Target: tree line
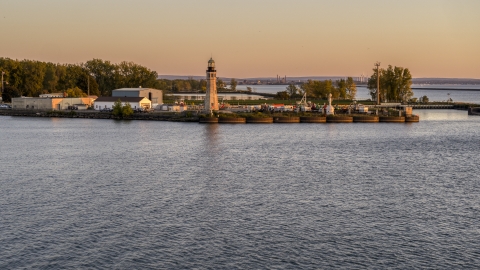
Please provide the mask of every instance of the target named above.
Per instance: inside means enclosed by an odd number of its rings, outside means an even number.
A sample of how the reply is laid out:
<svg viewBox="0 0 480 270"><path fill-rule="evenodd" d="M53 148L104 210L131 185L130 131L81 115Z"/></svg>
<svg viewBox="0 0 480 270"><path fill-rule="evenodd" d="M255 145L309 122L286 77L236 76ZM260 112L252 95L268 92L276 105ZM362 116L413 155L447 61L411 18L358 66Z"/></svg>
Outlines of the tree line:
<svg viewBox="0 0 480 270"><path fill-rule="evenodd" d="M4 71L4 92L2 96L6 97L8 102L9 98L23 95L31 97L49 93L62 92L78 88L84 93L88 92L92 95L103 96L111 96L111 91L118 88L131 87L145 87L158 88L160 87L156 72L135 63L124 61L118 64L113 63L99 59L95 59L79 64L62 64L29 60L17 60L0 57L0 71Z"/></svg>
<svg viewBox="0 0 480 270"><path fill-rule="evenodd" d="M206 92L207 83L206 79L196 80L191 77L185 80L178 79L173 80L163 79L158 80L159 89L163 90L167 92ZM225 82L218 77L216 81L217 90L227 90ZM235 79L231 79L230 86L230 90L234 91L236 90L237 82Z"/></svg>
<svg viewBox="0 0 480 270"><path fill-rule="evenodd" d="M309 80L298 87L293 84L288 85L285 91L277 92L277 99L289 99L298 98L302 96L306 93L309 98L320 99L327 99L329 94L331 93L333 99L338 99L351 100L355 99L357 90L354 82L352 77L348 77L347 79L341 79L334 82L331 80L320 81L314 80Z"/></svg>
<svg viewBox="0 0 480 270"><path fill-rule="evenodd" d="M84 63L74 64L63 64L30 60L20 60L0 57L0 71L4 73L4 91L2 95L4 102L10 102L12 97L26 96L33 97L48 93L65 92L72 97L80 97L88 94L99 96L111 96L112 90L120 88L139 87L160 89L166 92L206 92L207 83L205 79L197 80L190 78L186 80L179 79L175 80L158 79L158 73L143 66L130 62L123 61L117 64L99 59L93 59ZM218 77L217 84L217 90L226 90L226 84ZM236 80L232 79L232 83L236 86Z"/></svg>
<svg viewBox="0 0 480 270"><path fill-rule="evenodd" d="M206 92L207 83L205 79L197 80L190 78L186 80L176 79L178 80L158 79L158 73L143 66L130 62L123 61L117 64L99 59L93 59L84 63L74 64L62 64L29 60L17 60L0 57L0 71L4 73L4 91L2 95L4 101L9 102L11 97L26 96L33 97L42 94L58 92L66 92L71 96L85 96L89 91L90 95L105 96L111 96L111 90L128 87L134 88L139 87L160 89L166 92ZM333 99L355 100L357 89L351 76L346 79L318 81L309 80L298 87L293 84L287 86L286 90L277 93L277 99L288 99L299 98L306 93L309 98L326 99L331 92ZM409 69L389 65L387 69L380 69L380 98L382 102L388 101L393 102L409 101L413 97L413 93L411 89L412 77ZM374 68L374 74L369 78L368 83L372 100L376 100L377 84L377 72ZM217 77L217 90L226 90L226 85L221 79ZM236 79L231 79L230 90L235 91L237 84Z"/></svg>

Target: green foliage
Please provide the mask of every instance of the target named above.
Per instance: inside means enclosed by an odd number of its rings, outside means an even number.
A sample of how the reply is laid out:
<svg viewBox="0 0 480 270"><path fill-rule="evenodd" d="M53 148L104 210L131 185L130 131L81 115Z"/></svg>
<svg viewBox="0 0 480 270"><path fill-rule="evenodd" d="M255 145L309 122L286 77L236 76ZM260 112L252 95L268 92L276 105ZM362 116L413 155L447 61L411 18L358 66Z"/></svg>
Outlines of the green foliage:
<svg viewBox="0 0 480 270"><path fill-rule="evenodd" d="M282 100L286 100L290 98L288 97L290 97L288 92L286 91L279 91L281 92L277 92L276 98Z"/></svg>
<svg viewBox="0 0 480 270"><path fill-rule="evenodd" d="M327 99L328 94L331 93L334 98L339 95L336 95L333 91L333 85L331 80L319 81L312 80L308 80L307 82L301 85L301 89L306 93L308 97Z"/></svg>
<svg viewBox="0 0 480 270"><path fill-rule="evenodd" d="M16 97L20 97L21 95L20 91L15 87L9 85L4 87L4 91L2 94L2 98L3 102L11 102L11 99Z"/></svg>
<svg viewBox="0 0 480 270"><path fill-rule="evenodd" d="M87 95L87 94L83 92L80 88L76 87L72 88L70 88L66 90L66 93L68 97L86 97Z"/></svg>
<svg viewBox="0 0 480 270"><path fill-rule="evenodd" d="M237 84L238 84L236 80L233 78L232 77L230 84L230 88L232 91L236 91Z"/></svg>
<svg viewBox="0 0 480 270"><path fill-rule="evenodd" d="M20 66L22 70L21 76L22 82L20 89L23 93L23 95L32 97L37 96L42 93L43 82L45 74L46 68L46 63L35 61L25 60L20 61Z"/></svg>
<svg viewBox="0 0 480 270"><path fill-rule="evenodd" d="M122 116L123 113L122 106L123 108L122 103L120 99L119 98L116 102L115 100L113 107L112 106L113 111L113 115L118 116Z"/></svg>
<svg viewBox="0 0 480 270"><path fill-rule="evenodd" d="M421 103L428 103L429 102L429 98L425 95L421 97L420 100Z"/></svg>
<svg viewBox="0 0 480 270"><path fill-rule="evenodd" d="M292 84L289 84L286 88L286 92L288 93L290 97L296 96L298 92L299 89L298 89L296 85Z"/></svg>
<svg viewBox="0 0 480 270"><path fill-rule="evenodd" d="M354 100L356 96L357 91L356 86L356 85L354 82L352 77L348 77L346 83L346 99L350 100Z"/></svg>
<svg viewBox="0 0 480 270"><path fill-rule="evenodd" d="M23 96L37 96L42 93L51 93L77 87L87 93L89 88L90 95L97 95L110 96L113 89L127 87L148 87L157 88L165 85L158 81L156 72L132 62L122 62L118 64L113 64L108 61L97 59L90 60L85 63L75 64L56 64L48 62L44 62L28 60L14 60L7 58L0 58L0 70L5 72L4 79L12 86L19 90Z"/></svg>
<svg viewBox="0 0 480 270"><path fill-rule="evenodd" d="M113 110L112 114L118 117L122 117L121 118L132 116L134 112L129 102L126 102L123 106L120 99L118 99L118 100L114 102L114 104L112 108Z"/></svg>
<svg viewBox="0 0 480 270"><path fill-rule="evenodd" d="M189 79L185 80L178 79L174 80L161 79L157 80L157 85L159 86L155 88L164 90L167 92L182 92L199 91L206 92L206 84L207 86L206 80L202 79L203 80L196 80L191 77Z"/></svg>
<svg viewBox="0 0 480 270"><path fill-rule="evenodd" d="M122 108L122 117L126 117L131 116L134 112L129 102L126 102L124 106Z"/></svg>
<svg viewBox="0 0 480 270"><path fill-rule="evenodd" d="M392 67L390 64L387 69L379 69L380 77L380 101L399 102L405 102L413 97L413 92L411 88L412 80L412 76L408 68L396 67ZM374 74L368 79L368 89L370 89L370 94L373 100L376 100L377 92L377 70L373 68Z"/></svg>
<svg viewBox="0 0 480 270"><path fill-rule="evenodd" d="M224 90L225 88L225 83L219 78L217 78L216 82L217 90Z"/></svg>
<svg viewBox="0 0 480 270"><path fill-rule="evenodd" d="M330 80L321 81L309 80L300 87L302 93L307 93L307 96L311 98L322 99L327 99L329 94L331 93L333 99L339 99L344 100L346 99L351 100L355 99L356 95L356 86L352 78L348 76L347 80L343 79L338 80L334 83Z"/></svg>
<svg viewBox="0 0 480 270"><path fill-rule="evenodd" d="M337 90L335 94L333 92L331 97L339 99L337 98L345 99L346 97L346 80L342 79L336 81ZM336 94L337 96L334 95Z"/></svg>

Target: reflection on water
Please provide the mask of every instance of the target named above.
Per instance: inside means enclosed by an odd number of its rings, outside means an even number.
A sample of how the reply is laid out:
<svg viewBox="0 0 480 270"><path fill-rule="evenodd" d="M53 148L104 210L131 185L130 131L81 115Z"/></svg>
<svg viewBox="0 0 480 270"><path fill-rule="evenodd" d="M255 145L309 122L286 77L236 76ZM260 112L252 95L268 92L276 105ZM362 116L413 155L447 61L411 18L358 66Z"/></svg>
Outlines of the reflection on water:
<svg viewBox="0 0 480 270"><path fill-rule="evenodd" d="M205 139L206 143L205 148L210 154L216 156L216 155L219 150L219 124L204 124L202 125L204 130L203 135Z"/></svg>
<svg viewBox="0 0 480 270"><path fill-rule="evenodd" d="M469 116L466 111L443 110L424 110L418 109L420 110L414 110L413 113L419 115L421 121L442 121L446 122L459 121L471 121L473 116Z"/></svg>

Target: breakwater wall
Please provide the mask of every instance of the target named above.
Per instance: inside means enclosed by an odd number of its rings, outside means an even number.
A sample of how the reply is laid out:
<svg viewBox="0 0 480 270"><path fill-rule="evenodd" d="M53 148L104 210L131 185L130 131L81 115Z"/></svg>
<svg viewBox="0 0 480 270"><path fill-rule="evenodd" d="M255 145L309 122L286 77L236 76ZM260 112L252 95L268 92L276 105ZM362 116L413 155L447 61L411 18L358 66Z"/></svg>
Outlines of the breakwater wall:
<svg viewBox="0 0 480 270"><path fill-rule="evenodd" d="M88 110L84 111L52 111L30 110L0 110L0 115L9 116L43 117L70 118L77 118L100 119L111 119L138 120L166 121L189 122L198 122L198 117L194 116L188 116L182 113L135 113L129 117L121 118L123 117L118 117L109 112L101 112Z"/></svg>
<svg viewBox="0 0 480 270"><path fill-rule="evenodd" d="M219 123L232 124L256 123L258 124L281 123L375 123L379 122L394 123L419 122L419 117L415 115L408 117L386 116L362 115L337 115L329 116L321 115L299 116L281 116L251 117L244 117L232 115L227 117L223 116L217 117L201 117L191 112L178 113L168 112L137 113L125 118L115 116L109 112L87 111L51 111L29 110L2 110L0 115L9 116L38 117L71 118L101 119L132 120L170 121L179 122Z"/></svg>
<svg viewBox="0 0 480 270"><path fill-rule="evenodd" d="M468 108L468 115L479 115L480 117L480 107L472 107Z"/></svg>

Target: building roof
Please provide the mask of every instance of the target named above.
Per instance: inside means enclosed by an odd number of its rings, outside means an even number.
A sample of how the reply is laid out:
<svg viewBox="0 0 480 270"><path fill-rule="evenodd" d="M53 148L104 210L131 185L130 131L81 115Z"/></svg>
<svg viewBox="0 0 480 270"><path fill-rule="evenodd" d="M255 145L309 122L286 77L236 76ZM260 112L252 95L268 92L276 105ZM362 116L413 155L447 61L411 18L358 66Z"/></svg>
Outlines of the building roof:
<svg viewBox="0 0 480 270"><path fill-rule="evenodd" d="M162 90L151 88L143 88L139 87L141 88L125 88L115 89L112 91L134 91L149 90L156 90L160 91Z"/></svg>
<svg viewBox="0 0 480 270"><path fill-rule="evenodd" d="M103 102L114 102L118 100L119 98L121 101L122 102L139 102L143 100L143 99L147 99L149 101L147 98L143 97L100 97L95 100L97 103L98 101Z"/></svg>

